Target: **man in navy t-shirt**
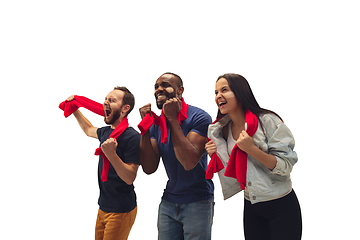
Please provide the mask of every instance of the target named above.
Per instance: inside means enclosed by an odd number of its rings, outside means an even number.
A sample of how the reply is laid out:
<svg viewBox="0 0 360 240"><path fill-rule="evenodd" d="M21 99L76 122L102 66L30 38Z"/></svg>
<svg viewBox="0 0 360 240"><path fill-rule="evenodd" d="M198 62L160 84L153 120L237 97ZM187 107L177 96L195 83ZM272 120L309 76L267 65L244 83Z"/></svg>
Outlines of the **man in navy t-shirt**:
<svg viewBox="0 0 360 240"><path fill-rule="evenodd" d="M181 78L177 75L172 73L165 73L158 78L155 84L155 95L157 106L166 117L167 133L168 138L164 144L161 134L160 126L153 125L148 132L141 136L140 151L140 163L145 173L150 174L156 171L161 157L169 179L166 186L159 208L158 223L158 235L160 240L195 239L199 239L204 240L211 239L211 230L213 218L214 204L214 187L212 181L204 179L207 166L207 155L204 147L207 140L207 129L209 124L211 124L211 117L204 110L186 104L182 97L184 89ZM142 118L151 112L151 104L147 104L139 110ZM179 123L178 114L183 110L186 105L187 110L186 114L187 118Z"/></svg>
<svg viewBox="0 0 360 240"><path fill-rule="evenodd" d="M103 169L103 158L99 156L98 181L100 190L100 194L98 202L99 208L96 224L95 235L96 240L108 239L111 240L123 240L127 239L137 214L137 203L133 183L136 177L139 164L139 153L140 135L133 127L128 127L127 116L134 107L135 99L131 92L126 87L117 87L106 96L103 106L104 108L104 122L110 126L99 128L94 127L82 114L78 109L73 113L79 124L87 136L99 139L100 145L102 151L109 161L109 168L106 180L102 179ZM124 130L117 139L109 138L111 134L118 125L124 126ZM66 100L70 101L75 98L72 96Z"/></svg>

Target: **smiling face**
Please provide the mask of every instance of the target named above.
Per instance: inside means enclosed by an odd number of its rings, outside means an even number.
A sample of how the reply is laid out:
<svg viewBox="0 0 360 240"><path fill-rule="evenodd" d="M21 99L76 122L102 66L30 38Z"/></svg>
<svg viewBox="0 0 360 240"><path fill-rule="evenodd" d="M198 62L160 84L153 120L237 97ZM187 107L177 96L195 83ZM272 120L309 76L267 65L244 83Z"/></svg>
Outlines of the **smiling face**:
<svg viewBox="0 0 360 240"><path fill-rule="evenodd" d="M179 85L179 81L174 75L170 74L164 74L158 78L154 86L155 88L154 94L156 101L157 107L162 110L163 105L167 100L172 98L177 97L181 98L181 95L183 91L183 87Z"/></svg>
<svg viewBox="0 0 360 240"><path fill-rule="evenodd" d="M240 109L241 105L241 104L236 98L232 90L231 90L227 80L225 78L221 78L216 82L215 91L215 101L221 113L222 114L226 114Z"/></svg>
<svg viewBox="0 0 360 240"><path fill-rule="evenodd" d="M106 124L114 124L120 118L123 105L122 98L123 100L124 93L123 91L117 90L113 90L107 95L103 104L104 112L104 120Z"/></svg>

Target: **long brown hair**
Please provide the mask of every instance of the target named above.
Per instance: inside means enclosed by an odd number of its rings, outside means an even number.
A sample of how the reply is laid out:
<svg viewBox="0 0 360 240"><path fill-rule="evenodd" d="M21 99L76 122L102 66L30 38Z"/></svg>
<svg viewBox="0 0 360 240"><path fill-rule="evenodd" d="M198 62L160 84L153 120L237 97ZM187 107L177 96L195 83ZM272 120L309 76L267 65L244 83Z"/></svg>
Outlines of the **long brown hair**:
<svg viewBox="0 0 360 240"><path fill-rule="evenodd" d="M228 82L230 88L234 94L237 100L241 103L243 107L249 110L259 118L261 115L269 113L273 114L280 118L283 121L281 117L276 113L270 110L265 109L260 107L253 93L247 80L242 76L238 74L233 74L227 73L229 74L225 74L218 77L217 81L222 78L225 78ZM218 111L217 118L223 117L223 113L222 115L219 109Z"/></svg>

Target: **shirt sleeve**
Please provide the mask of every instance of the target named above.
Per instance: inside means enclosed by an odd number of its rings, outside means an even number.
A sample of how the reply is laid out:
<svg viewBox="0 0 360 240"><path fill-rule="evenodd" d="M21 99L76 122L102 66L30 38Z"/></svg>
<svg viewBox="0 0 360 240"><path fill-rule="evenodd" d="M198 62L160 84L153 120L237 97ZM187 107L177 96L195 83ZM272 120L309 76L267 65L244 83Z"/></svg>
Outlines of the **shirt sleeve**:
<svg viewBox="0 0 360 240"><path fill-rule="evenodd" d="M192 123L190 127L189 132L195 132L204 137L207 137L208 126L212 123L211 116L207 113L205 111L201 110L196 114L193 115L191 123Z"/></svg>
<svg viewBox="0 0 360 240"><path fill-rule="evenodd" d="M263 121L268 142L268 154L274 155L277 161L276 165L272 172L274 174L283 176L290 175L293 167L298 160L297 154L294 150L295 145L295 141L293 136L290 130L279 118L274 115L269 115L265 116Z"/></svg>
<svg viewBox="0 0 360 240"><path fill-rule="evenodd" d="M98 139L101 143L101 138L103 134L102 131L103 133L103 128L98 128L96 132L97 132Z"/></svg>
<svg viewBox="0 0 360 240"><path fill-rule="evenodd" d="M159 129L159 126L152 125L149 130L150 135L150 139L157 139L157 129L154 128L158 127Z"/></svg>
<svg viewBox="0 0 360 240"><path fill-rule="evenodd" d="M130 138L126 140L128 140L127 142L126 149L124 152L124 157L123 161L126 163L134 163L139 164L139 152L140 138L140 134L136 133L138 134L132 134L134 135Z"/></svg>

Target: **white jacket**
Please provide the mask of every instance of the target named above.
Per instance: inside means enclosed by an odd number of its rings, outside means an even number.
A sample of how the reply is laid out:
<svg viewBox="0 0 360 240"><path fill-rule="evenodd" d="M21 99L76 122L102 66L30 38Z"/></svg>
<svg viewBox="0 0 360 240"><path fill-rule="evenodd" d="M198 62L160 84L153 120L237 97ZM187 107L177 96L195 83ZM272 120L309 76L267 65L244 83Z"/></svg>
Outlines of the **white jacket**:
<svg viewBox="0 0 360 240"><path fill-rule="evenodd" d="M259 202L267 201L278 198L290 192L292 188L292 184L290 176L293 166L298 160L296 152L293 149L295 145L294 137L287 127L278 117L273 114L264 114L258 119L263 123L264 131L262 129L260 123L256 132L253 137L254 145L263 151L276 157L277 161L276 167L272 171L270 170L254 158L248 155L247 162L247 180L246 187L249 192L250 200L252 204ZM231 120L228 114L215 123L208 126L208 136L215 142L217 149L217 153L225 168L218 173L224 197L225 200L231 197L241 191L240 186L236 179L223 176L229 159L227 143L223 137L222 130Z"/></svg>

